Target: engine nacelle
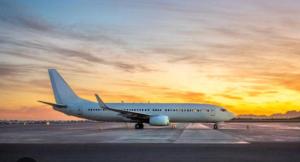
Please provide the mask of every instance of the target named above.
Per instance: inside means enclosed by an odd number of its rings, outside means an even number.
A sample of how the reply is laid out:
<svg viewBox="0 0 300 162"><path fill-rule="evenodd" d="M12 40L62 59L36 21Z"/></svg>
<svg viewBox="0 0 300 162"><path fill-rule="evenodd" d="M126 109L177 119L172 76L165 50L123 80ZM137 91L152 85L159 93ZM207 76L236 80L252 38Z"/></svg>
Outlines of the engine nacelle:
<svg viewBox="0 0 300 162"><path fill-rule="evenodd" d="M150 116L149 123L150 125L155 126L165 126L169 125L169 117L164 115L158 115L156 116Z"/></svg>

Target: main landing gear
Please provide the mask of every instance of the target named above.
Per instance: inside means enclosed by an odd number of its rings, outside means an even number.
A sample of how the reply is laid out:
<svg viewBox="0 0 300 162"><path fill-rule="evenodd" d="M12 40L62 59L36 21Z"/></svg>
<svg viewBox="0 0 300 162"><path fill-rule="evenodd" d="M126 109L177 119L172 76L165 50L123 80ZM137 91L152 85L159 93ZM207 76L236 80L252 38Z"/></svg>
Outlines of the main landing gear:
<svg viewBox="0 0 300 162"><path fill-rule="evenodd" d="M144 127L143 123L136 123L135 125L135 129L143 129Z"/></svg>
<svg viewBox="0 0 300 162"><path fill-rule="evenodd" d="M218 128L218 123L216 123L213 125L213 129L218 129L219 127Z"/></svg>

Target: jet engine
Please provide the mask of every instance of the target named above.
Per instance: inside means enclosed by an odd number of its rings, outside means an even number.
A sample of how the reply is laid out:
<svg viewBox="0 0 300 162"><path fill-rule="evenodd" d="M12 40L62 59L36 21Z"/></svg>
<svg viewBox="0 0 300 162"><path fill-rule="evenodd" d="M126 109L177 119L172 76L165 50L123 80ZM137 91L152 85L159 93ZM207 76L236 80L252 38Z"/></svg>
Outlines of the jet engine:
<svg viewBox="0 0 300 162"><path fill-rule="evenodd" d="M155 126L165 126L169 125L169 117L164 115L158 115L156 116L150 116L149 123L150 125Z"/></svg>

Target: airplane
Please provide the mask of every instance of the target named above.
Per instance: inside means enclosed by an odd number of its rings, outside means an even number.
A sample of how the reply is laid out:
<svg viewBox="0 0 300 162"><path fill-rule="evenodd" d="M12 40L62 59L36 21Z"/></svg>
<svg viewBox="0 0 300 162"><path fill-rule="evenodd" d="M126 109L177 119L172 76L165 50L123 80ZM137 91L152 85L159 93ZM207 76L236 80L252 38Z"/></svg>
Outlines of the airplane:
<svg viewBox="0 0 300 162"><path fill-rule="evenodd" d="M104 103L100 97L96 93L95 95L97 102L94 102L78 97L71 88L65 81L62 76L58 73L56 69L48 69L52 88L56 103L41 101L38 102L52 106L53 109L65 114L96 121L117 122L128 122L135 123L135 129L144 129L144 122L152 126L168 126L172 123L181 123L190 122L195 123L199 122L208 123L214 123L213 129L219 129L219 123L233 119L235 115L224 108L215 105L207 104L183 103L108 103Z"/></svg>

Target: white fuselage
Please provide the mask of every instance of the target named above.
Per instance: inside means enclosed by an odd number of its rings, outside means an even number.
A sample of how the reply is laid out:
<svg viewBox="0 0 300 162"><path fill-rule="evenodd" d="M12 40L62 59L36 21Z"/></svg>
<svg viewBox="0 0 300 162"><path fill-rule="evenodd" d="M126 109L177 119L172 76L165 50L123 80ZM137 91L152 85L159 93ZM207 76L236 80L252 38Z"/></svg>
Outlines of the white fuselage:
<svg viewBox="0 0 300 162"><path fill-rule="evenodd" d="M214 105L204 104L178 103L107 103L107 107L108 106L115 109L119 109L127 111L136 112L146 114L152 116L161 115L165 115L169 117L170 122L220 122L230 120L235 116L233 114L220 107ZM75 116L92 120L103 121L126 122L135 122L115 112L99 108L98 103L82 100L69 106L65 109L55 109L67 114Z"/></svg>

